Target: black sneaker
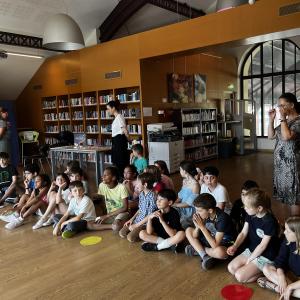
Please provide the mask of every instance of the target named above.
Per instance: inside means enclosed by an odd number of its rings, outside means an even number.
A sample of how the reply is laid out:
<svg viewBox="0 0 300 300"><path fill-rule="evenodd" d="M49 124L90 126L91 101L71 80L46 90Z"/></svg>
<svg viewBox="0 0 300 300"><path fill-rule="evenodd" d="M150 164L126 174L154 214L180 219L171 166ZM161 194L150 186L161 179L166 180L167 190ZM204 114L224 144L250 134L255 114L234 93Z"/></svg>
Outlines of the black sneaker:
<svg viewBox="0 0 300 300"><path fill-rule="evenodd" d="M216 259L206 254L203 258L202 260L202 264L201 265L204 270L208 270L212 268L213 268L216 263Z"/></svg>
<svg viewBox="0 0 300 300"><path fill-rule="evenodd" d="M141 245L141 249L144 251L158 251L157 246L157 244L149 243L146 242Z"/></svg>

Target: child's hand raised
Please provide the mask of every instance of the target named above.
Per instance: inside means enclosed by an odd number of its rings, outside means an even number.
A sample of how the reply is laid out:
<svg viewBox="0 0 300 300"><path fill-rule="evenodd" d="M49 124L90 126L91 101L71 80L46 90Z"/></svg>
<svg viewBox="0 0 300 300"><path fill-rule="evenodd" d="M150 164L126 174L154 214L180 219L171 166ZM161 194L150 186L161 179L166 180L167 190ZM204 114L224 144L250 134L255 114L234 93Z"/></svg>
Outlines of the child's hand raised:
<svg viewBox="0 0 300 300"><path fill-rule="evenodd" d="M237 250L235 246L231 246L227 248L227 254L231 256L233 256Z"/></svg>

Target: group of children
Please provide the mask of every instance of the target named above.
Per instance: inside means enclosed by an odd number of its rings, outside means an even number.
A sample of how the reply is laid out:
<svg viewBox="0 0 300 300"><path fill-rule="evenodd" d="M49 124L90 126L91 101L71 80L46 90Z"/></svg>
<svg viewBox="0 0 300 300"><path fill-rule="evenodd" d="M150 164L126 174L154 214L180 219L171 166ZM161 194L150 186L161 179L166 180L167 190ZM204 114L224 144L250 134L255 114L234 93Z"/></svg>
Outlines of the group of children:
<svg viewBox="0 0 300 300"><path fill-rule="evenodd" d="M267 194L259 188L256 182L249 180L244 183L241 190L241 198L234 202L232 207L226 188L218 182L219 170L211 165L200 171L192 161L183 161L180 165L180 174L182 178L182 188L176 193L165 161L156 161L154 165L147 166L147 160L141 156L143 148L137 147L133 152L132 164L125 167L122 182L117 168L108 166L104 171L97 195L105 204L105 210L97 218L94 203L88 195L87 184L82 170L77 161L69 162L66 171L57 175L53 184L46 174L39 174L39 168L33 164L25 166L24 173L25 192L13 207L11 214L1 216L0 219L6 222L5 228L11 230L21 226L33 213L39 213L41 218L32 226L33 230L54 224L53 235L67 239L84 230L112 230L131 242L143 241L141 248L145 251L160 251L168 249L175 253L184 251L187 256L198 256L202 269L209 270L218 262L233 257L228 266L228 271L240 282L252 282L257 281L260 286L281 294L284 299L289 299L290 295L300 298L300 217L289 218L285 224L284 238L280 237L279 225L271 210L271 201ZM9 164L7 154L0 153L0 177L3 171L10 173L5 175L8 186L2 192L1 203L15 191L16 179L17 174ZM285 274L289 271L295 276L291 281Z"/></svg>

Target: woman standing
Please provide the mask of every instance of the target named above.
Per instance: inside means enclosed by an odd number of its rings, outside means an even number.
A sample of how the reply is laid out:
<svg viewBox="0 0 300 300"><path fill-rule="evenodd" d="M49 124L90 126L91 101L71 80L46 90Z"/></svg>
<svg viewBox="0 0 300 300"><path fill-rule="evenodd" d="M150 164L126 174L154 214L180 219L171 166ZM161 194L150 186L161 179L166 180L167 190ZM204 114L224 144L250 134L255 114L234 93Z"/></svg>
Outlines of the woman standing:
<svg viewBox="0 0 300 300"><path fill-rule="evenodd" d="M294 94L290 93L286 93L281 95L278 102L278 112L280 120L280 125L274 128L274 122L276 115L276 109L269 110L269 118L268 139L276 139L274 154L274 172L273 183L274 197L289 206L289 215L300 215L300 115L300 104Z"/></svg>
<svg viewBox="0 0 300 300"><path fill-rule="evenodd" d="M129 163L128 141L127 139L128 133L126 123L124 118L119 112L119 108L120 102L118 100L107 102L107 109L110 115L114 116L114 120L112 124L112 160L113 164L117 167L121 176L123 175L124 169Z"/></svg>

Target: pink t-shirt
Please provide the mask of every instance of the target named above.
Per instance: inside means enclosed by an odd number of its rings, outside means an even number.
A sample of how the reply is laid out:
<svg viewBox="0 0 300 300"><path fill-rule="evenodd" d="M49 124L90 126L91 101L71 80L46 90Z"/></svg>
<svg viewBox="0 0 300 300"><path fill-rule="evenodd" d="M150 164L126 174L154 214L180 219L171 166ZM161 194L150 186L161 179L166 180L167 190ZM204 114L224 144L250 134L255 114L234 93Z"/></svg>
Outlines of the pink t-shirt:
<svg viewBox="0 0 300 300"><path fill-rule="evenodd" d="M163 186L167 189L175 190L174 187L173 181L172 180L169 176L162 174L161 177L161 182L165 185Z"/></svg>

